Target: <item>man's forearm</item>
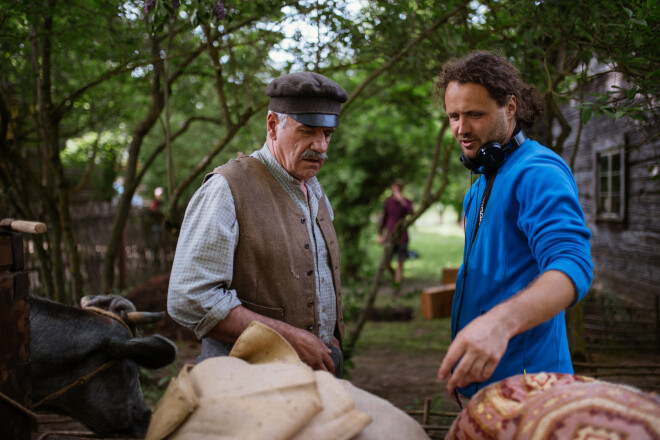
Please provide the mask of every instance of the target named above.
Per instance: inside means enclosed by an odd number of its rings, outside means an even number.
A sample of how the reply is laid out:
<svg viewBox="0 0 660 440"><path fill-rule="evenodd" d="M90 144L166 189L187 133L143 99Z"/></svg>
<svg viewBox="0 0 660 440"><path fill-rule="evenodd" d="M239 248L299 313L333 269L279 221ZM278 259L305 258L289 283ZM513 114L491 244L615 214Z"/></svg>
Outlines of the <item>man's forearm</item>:
<svg viewBox="0 0 660 440"><path fill-rule="evenodd" d="M258 321L268 326L280 334L284 339L288 341L297 353L301 360L314 369L326 370L334 373L334 363L329 355L331 351L316 335L278 320L267 317L251 311L242 306L238 306L230 311L226 318L215 326L207 335L221 342L233 344L252 321Z"/></svg>
<svg viewBox="0 0 660 440"><path fill-rule="evenodd" d="M486 314L494 314L511 332L512 337L524 332L552 318L575 302L577 295L572 281L564 272L552 270L544 273L524 289L508 300L501 303Z"/></svg>
<svg viewBox="0 0 660 440"><path fill-rule="evenodd" d="M285 323L256 313L242 306L237 306L230 311L226 318L217 324L207 335L219 341L226 343L234 343L252 321L258 321L277 331L280 334L287 339L286 335L289 325Z"/></svg>

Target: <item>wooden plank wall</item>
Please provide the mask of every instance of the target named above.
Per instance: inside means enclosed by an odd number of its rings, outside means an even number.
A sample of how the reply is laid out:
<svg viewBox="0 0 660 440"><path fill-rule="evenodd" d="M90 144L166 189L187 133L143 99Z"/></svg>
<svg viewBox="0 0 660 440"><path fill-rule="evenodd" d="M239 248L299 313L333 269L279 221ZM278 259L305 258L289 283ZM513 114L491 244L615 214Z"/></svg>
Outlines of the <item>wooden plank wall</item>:
<svg viewBox="0 0 660 440"><path fill-rule="evenodd" d="M595 265L596 287L640 304L652 305L660 291L660 203L660 180L653 173L654 168L660 164L660 141L657 136L658 126L642 126L640 122L628 119L621 119L615 122L605 116L591 120L583 129L573 170L587 224L592 233L592 255ZM621 146L626 146L626 214L624 222L597 220L595 211L596 185L595 153ZM579 112L569 107L576 106L576 101L563 108L563 114L572 126L572 131L565 143L562 156L568 163L574 151L578 129ZM606 76L585 93L602 92L611 87L614 77ZM655 132L656 138L650 137Z"/></svg>

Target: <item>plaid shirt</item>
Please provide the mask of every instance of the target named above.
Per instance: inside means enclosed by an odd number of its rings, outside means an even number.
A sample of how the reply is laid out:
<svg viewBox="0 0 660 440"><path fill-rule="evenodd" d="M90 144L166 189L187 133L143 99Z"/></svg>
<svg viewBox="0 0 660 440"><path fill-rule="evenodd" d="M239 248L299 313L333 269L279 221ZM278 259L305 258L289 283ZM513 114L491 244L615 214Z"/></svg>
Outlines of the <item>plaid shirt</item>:
<svg viewBox="0 0 660 440"><path fill-rule="evenodd" d="M189 202L178 241L170 279L168 298L168 311L171 317L182 325L192 329L200 339L228 315L231 310L241 304L236 291L228 288L232 282L234 255L239 236L239 230L232 193L226 180L222 175L214 174L198 190ZM278 182L304 213L309 235L313 246L316 271L316 291L319 322L319 337L326 345L330 344L336 323L336 300L329 255L323 236L315 221L320 201L326 203L331 216L333 212L327 197L323 196L322 188L316 177L305 180L309 199L308 203L297 179L290 176L274 157L266 145L251 155L265 164Z"/></svg>

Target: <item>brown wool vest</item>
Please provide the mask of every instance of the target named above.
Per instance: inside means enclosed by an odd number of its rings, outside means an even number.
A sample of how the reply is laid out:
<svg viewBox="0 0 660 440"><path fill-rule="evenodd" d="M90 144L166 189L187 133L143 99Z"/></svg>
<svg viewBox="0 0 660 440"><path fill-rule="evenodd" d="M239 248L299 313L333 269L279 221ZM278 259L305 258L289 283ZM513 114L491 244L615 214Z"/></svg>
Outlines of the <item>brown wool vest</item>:
<svg viewBox="0 0 660 440"><path fill-rule="evenodd" d="M262 315L280 320L318 335L318 322L314 258L313 252L303 213L296 204L276 180L266 166L256 158L245 157L232 160L213 171L225 177L232 192L239 229L239 238L234 259L233 279L230 288L235 289L244 307ZM340 253L336 234L325 202L320 200L316 222L322 233L329 252L337 303L337 318L334 334L342 344L344 333L341 294L340 267Z"/></svg>

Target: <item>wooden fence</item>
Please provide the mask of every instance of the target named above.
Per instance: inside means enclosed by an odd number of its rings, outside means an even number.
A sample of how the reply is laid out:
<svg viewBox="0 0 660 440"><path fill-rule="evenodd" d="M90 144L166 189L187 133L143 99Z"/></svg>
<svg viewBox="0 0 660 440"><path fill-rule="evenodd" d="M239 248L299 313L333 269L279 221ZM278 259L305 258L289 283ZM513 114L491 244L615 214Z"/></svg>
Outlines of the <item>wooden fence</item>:
<svg viewBox="0 0 660 440"><path fill-rule="evenodd" d="M649 304L645 306L633 305L613 298L605 299L591 298L585 299L583 306L584 313L583 328L586 351L595 350L643 350L660 352L660 297L656 296L653 304Z"/></svg>
<svg viewBox="0 0 660 440"><path fill-rule="evenodd" d="M116 279L115 286L121 288L138 285L154 275L169 271L174 257L177 237L167 232L163 225L163 215L146 208L133 207L125 228L120 247L124 251L119 253L115 266ZM116 210L114 205L107 203L89 203L72 209L75 238L77 243L86 294L96 294L102 283L103 262ZM34 250L35 244L30 236L25 236L26 268L29 274L31 290L41 294L43 289L39 274L39 263Z"/></svg>

